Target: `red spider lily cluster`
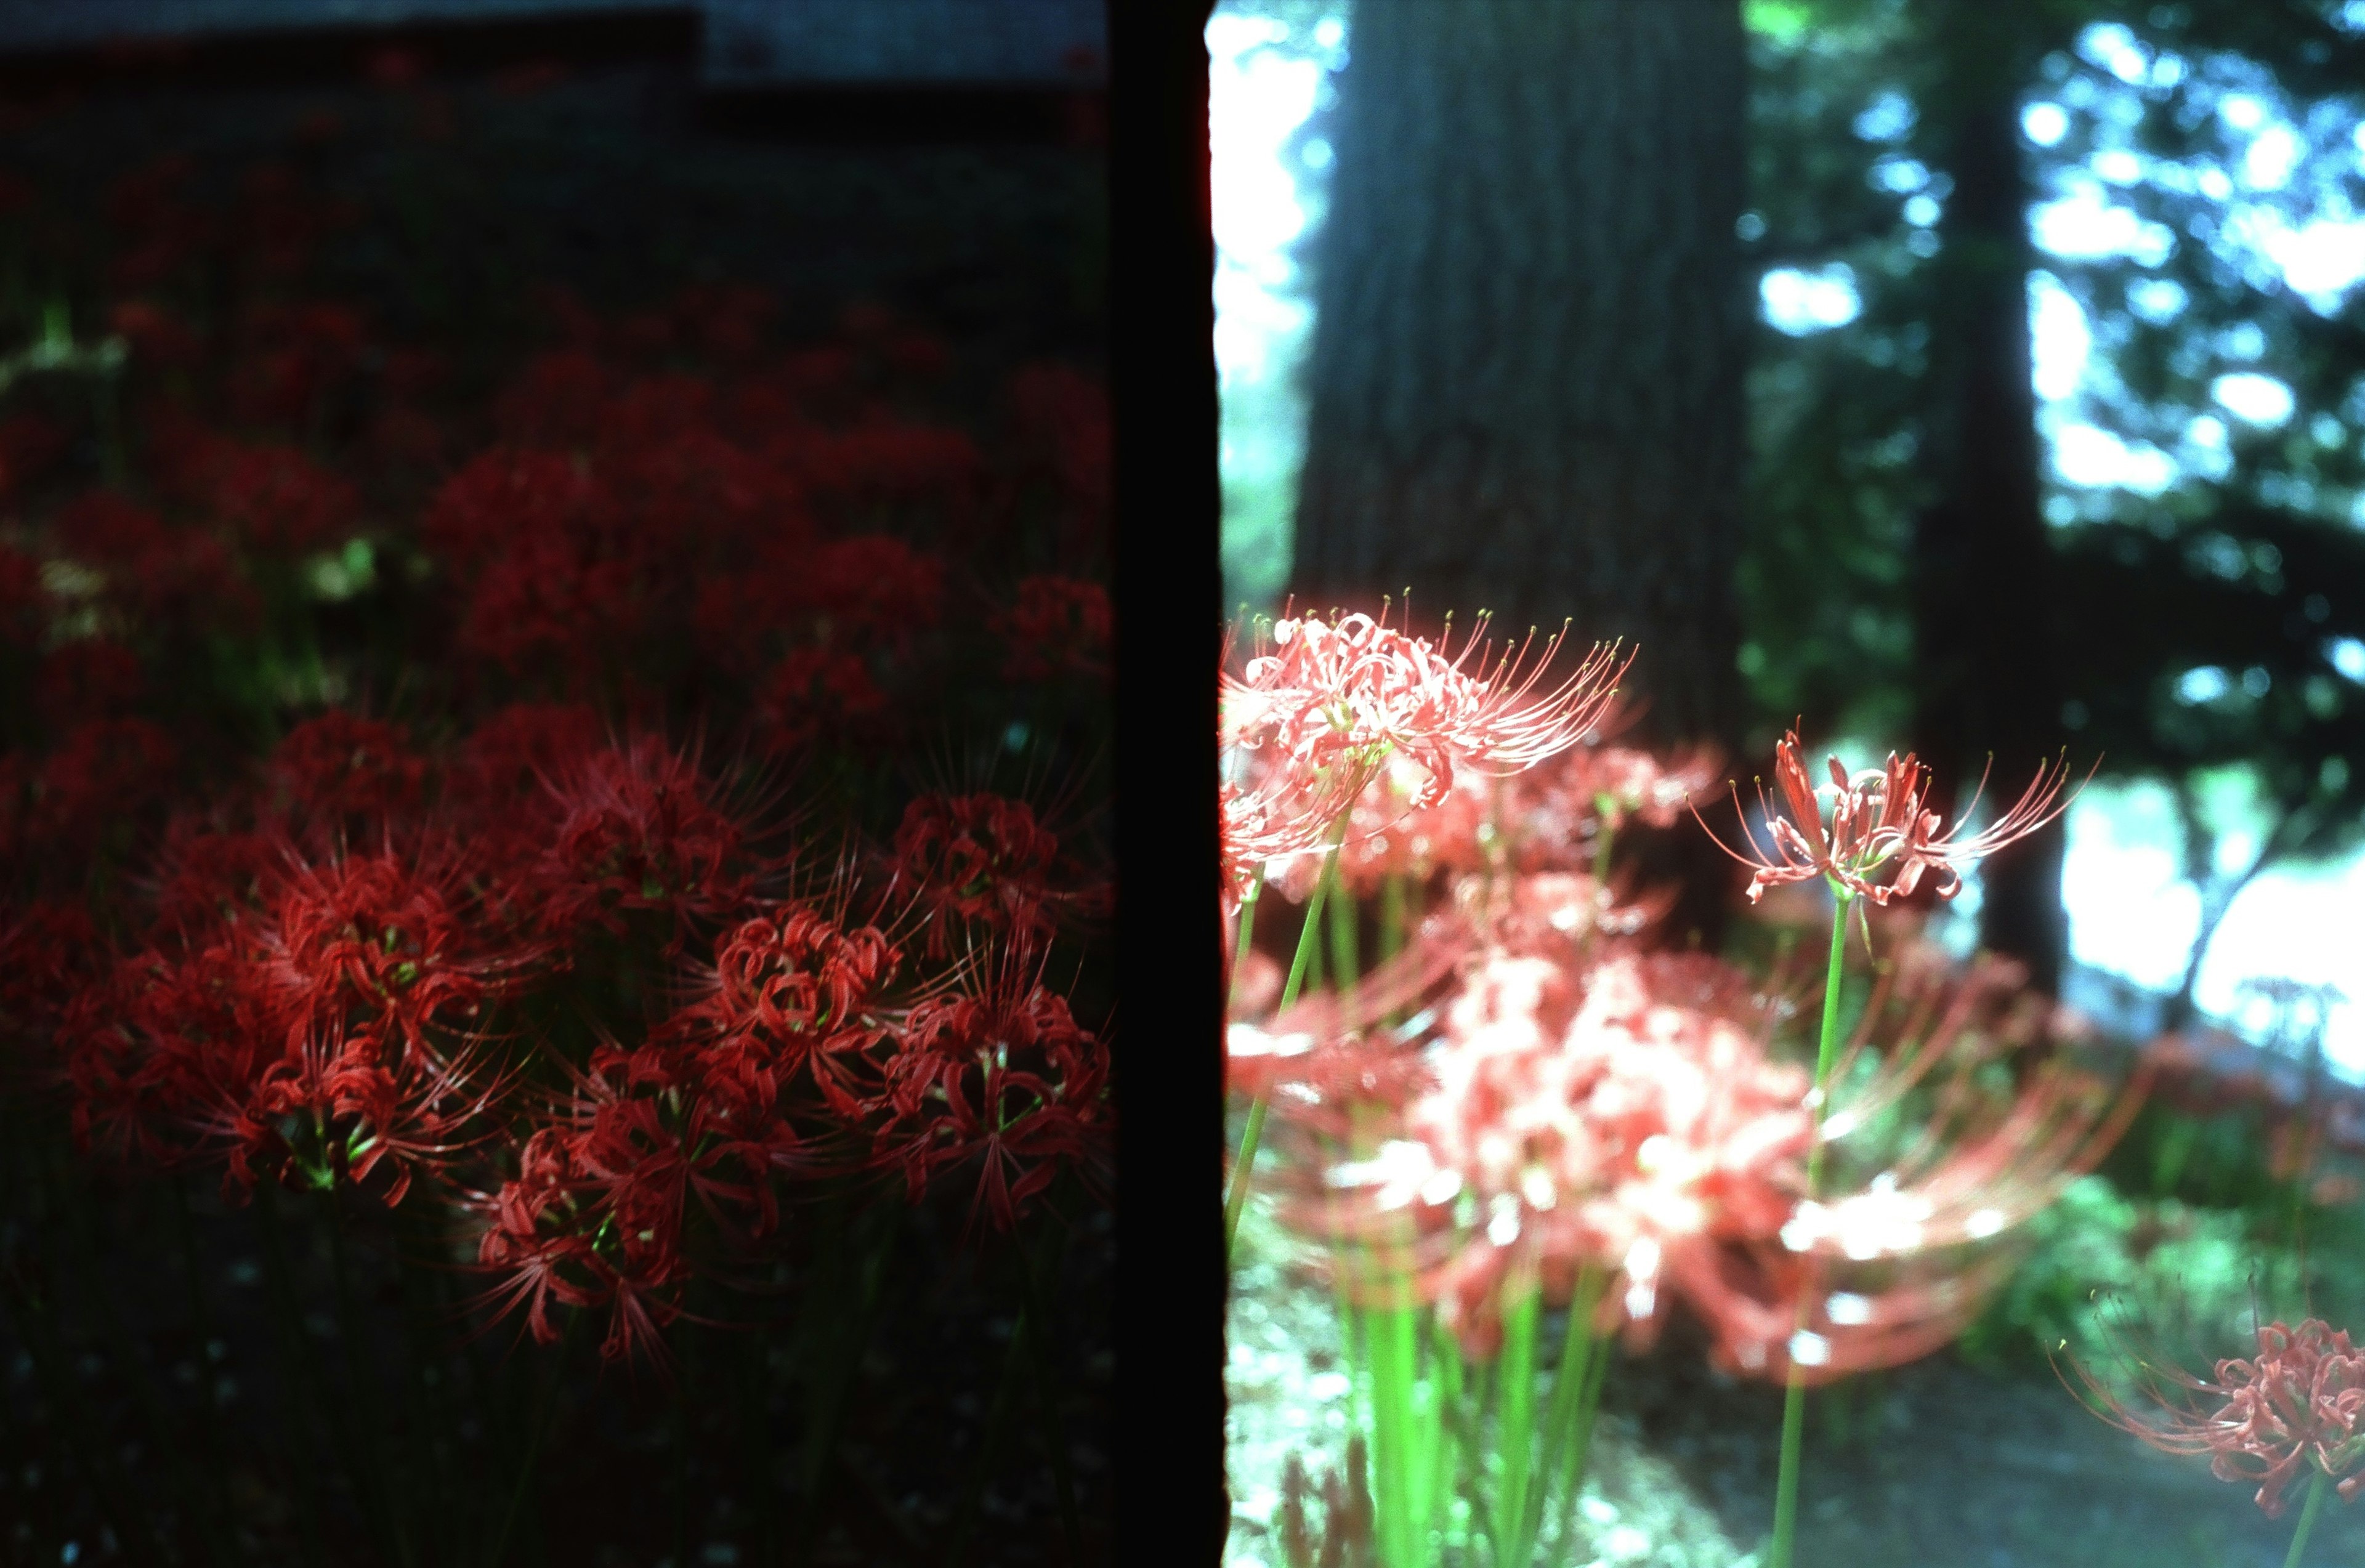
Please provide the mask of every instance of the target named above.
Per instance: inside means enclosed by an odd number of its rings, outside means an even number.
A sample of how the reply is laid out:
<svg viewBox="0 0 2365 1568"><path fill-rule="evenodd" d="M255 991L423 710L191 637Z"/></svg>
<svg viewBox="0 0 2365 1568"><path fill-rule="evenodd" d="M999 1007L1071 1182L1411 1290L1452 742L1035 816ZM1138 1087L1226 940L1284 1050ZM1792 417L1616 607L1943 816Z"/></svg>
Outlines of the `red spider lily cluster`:
<svg viewBox="0 0 2365 1568"><path fill-rule="evenodd" d="M1233 775L1220 784L1226 897L1234 903L1268 865L1292 865L1348 831L1346 816L1381 779L1407 790L1405 811L1390 813L1390 823L1438 807L1463 779L1507 777L1568 752L1608 711L1626 662L1610 647L1597 647L1552 689L1537 691L1564 639L1555 636L1531 659L1532 639L1513 650L1485 642L1483 622L1454 648L1451 630L1433 643L1358 612L1330 622L1310 615L1275 622L1239 677L1223 672L1219 742ZM1385 797L1365 809L1386 811ZM1350 834L1360 845L1376 835Z"/></svg>
<svg viewBox="0 0 2365 1568"><path fill-rule="evenodd" d="M2257 1484L2256 1502L2269 1518L2280 1517L2287 1506L2286 1488L2311 1469L2331 1482L2343 1502L2353 1501L2365 1484L2365 1354L2352 1346L2348 1334L2311 1317L2293 1327L2279 1320L2258 1327L2256 1356L2217 1361L2213 1379L2202 1379L2126 1346L2125 1362L2137 1383L2140 1409L2111 1392L2087 1368L2072 1365L2095 1412L2163 1452L2210 1456L2212 1473L2220 1479Z"/></svg>
<svg viewBox="0 0 2365 1568"><path fill-rule="evenodd" d="M1558 711L1555 755L1497 777L1455 769L1452 742L1424 753L1390 739L1413 728L1373 697L1438 678L1435 660L1408 660L1395 677L1361 673L1381 630L1350 617L1342 634L1314 622L1226 685L1229 739L1243 754L1227 801L1234 866L1251 869L1279 843L1271 884L1301 901L1334 874L1333 896L1429 911L1403 931L1403 950L1345 991L1317 991L1279 1013L1276 961L1252 953L1236 988L1229 1059L1234 1088L1269 1102L1284 1162L1276 1185L1283 1221L1321 1246L1343 1290L1374 1307L1427 1304L1474 1360L1496 1352L1509 1304L1540 1290L1549 1304L1595 1303L1596 1329L1647 1342L1679 1301L1706 1324L1721 1365L1773 1381L1818 1382L1925 1355L1961 1332L2009 1263L1996 1244L2108 1149L2139 1099L2068 1063L2076 1022L2029 993L2018 967L1989 957L1965 967L1919 937L1906 912L1878 966L1873 993L1832 1073L1829 1114L1815 1114L1812 1038L1797 1026L1812 989L1656 939L1673 894L1635 886L1614 856L1620 832L1670 827L1709 784L1716 759L1616 746L1604 690ZM1792 735L1777 759L1788 804L1751 890L1825 876L1881 904L1930 875L1950 892L1959 868L2057 813L2060 778L2049 768L2005 820L1973 836L1952 831L1928 802L1928 776L1909 757L1862 778L1837 772L1828 803L1810 787ZM1808 1178L1819 1139L1845 1184L1826 1193Z"/></svg>
<svg viewBox="0 0 2365 1568"><path fill-rule="evenodd" d="M950 1193L976 1225L1009 1230L1065 1177L1098 1193L1113 1130L1104 1004L1074 989L1111 883L1085 790L995 789L992 763L895 767L905 745L975 732L999 752L1012 719L1094 722L1108 676L1106 415L1096 383L1067 366L1021 366L976 431L923 412L951 362L946 345L887 311L853 309L824 342L787 344L764 291L701 286L637 315L604 315L553 290L555 340L507 364L391 341L363 308L308 293L313 248L342 218L282 170L260 170L226 211L173 161L127 178L111 195L114 297L102 315L129 348L122 424L101 476L46 413L0 428L10 521L0 532L0 676L24 693L0 750L0 1008L14 1068L59 1090L77 1140L95 1156L151 1169L212 1168L235 1202L263 1182L363 1191L453 1215L498 1302L549 1340L567 1310L603 1314L611 1358L653 1349L694 1278L723 1279L824 1185L868 1176L917 1202Z"/></svg>

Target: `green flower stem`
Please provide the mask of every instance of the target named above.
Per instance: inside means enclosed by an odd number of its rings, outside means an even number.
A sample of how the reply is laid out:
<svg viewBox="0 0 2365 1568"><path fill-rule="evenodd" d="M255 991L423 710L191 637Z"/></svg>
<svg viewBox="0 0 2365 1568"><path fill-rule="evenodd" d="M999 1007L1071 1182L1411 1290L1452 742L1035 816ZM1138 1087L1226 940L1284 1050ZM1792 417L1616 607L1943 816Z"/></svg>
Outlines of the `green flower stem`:
<svg viewBox="0 0 2365 1568"><path fill-rule="evenodd" d="M1571 1433L1564 1515L1572 1518L1587 1465L1602 1391L1611 1356L1611 1336L1596 1334L1589 1340L1586 1374Z"/></svg>
<svg viewBox="0 0 2365 1568"><path fill-rule="evenodd" d="M863 1218L877 1230L852 1258L857 1227L843 1224L824 1238L824 1275L835 1282L850 1271L856 1277L808 1298L813 1310L835 1309L838 1316L825 1327L815 1320L812 1337L821 1354L806 1362L816 1370L809 1389L809 1415L803 1466L804 1495L807 1506L799 1560L810 1560L822 1514L822 1484L835 1459L847 1397L868 1344L887 1275L902 1209L893 1205L880 1205Z"/></svg>
<svg viewBox="0 0 2365 1568"><path fill-rule="evenodd" d="M1343 813L1333 830L1321 873L1309 903L1295 951L1275 1013L1283 1014L1296 1001L1320 932L1326 898L1349 819ZM1226 1244L1227 1260L1235 1249L1239 1218L1247 1198L1251 1170L1266 1112L1266 1098L1260 1094L1251 1103L1249 1118L1235 1167L1225 1209Z"/></svg>
<svg viewBox="0 0 2365 1568"><path fill-rule="evenodd" d="M288 1404L282 1429L287 1448L288 1482L296 1498L304 1560L308 1564L320 1562L319 1505L307 1478L316 1456L308 1447L303 1428L309 1424L305 1414L321 1385L306 1341L279 1221L275 1183L268 1178L256 1182L252 1195L277 1345L281 1382ZM332 1429L331 1446L360 1507L368 1508L367 1495L353 1472L352 1449L342 1431Z"/></svg>
<svg viewBox="0 0 2365 1568"><path fill-rule="evenodd" d="M357 1408L369 1408L376 1404L376 1390L370 1387L364 1372L364 1356L359 1342L360 1319L353 1300L342 1222L336 1210L334 1190L322 1193L322 1220L329 1236L335 1311L352 1401ZM398 1495L394 1465L380 1423L364 1422L374 1505L392 1540L395 1559L401 1568L411 1568L416 1561Z"/></svg>
<svg viewBox="0 0 2365 1568"><path fill-rule="evenodd" d="M1327 908L1332 985L1342 993L1357 983L1360 969L1356 923L1357 912L1352 893L1345 887L1333 861L1329 870L1331 887Z"/></svg>
<svg viewBox="0 0 2365 1568"><path fill-rule="evenodd" d="M1810 1112L1812 1129L1806 1176L1806 1199L1819 1198L1824 1150L1821 1137L1829 1078L1837 1054L1839 1006L1847 916L1854 898L1850 892L1834 887L1835 901ZM1774 1532L1766 1568L1791 1568L1796 1533L1799 1475L1803 1436L1805 1385L1795 1359L1787 1378ZM1802 1328L1811 1297L1802 1294L1799 1310Z"/></svg>
<svg viewBox="0 0 2365 1568"><path fill-rule="evenodd" d="M1429 1491L1433 1512L1443 1515L1450 1525L1451 1510L1448 1499L1456 1478L1458 1451L1464 1438L1460 1422L1463 1408L1463 1365L1461 1348L1450 1331L1431 1315L1431 1362L1434 1391L1436 1443Z"/></svg>
<svg viewBox="0 0 2365 1568"><path fill-rule="evenodd" d="M1227 1000L1227 1021L1237 1003L1243 975L1252 948L1251 935L1266 877L1265 868L1261 863L1254 872L1249 889L1241 898L1234 955Z"/></svg>
<svg viewBox="0 0 2365 1568"><path fill-rule="evenodd" d="M1418 1368L1418 1308L1399 1305L1370 1311L1363 1319L1372 1366L1373 1498L1383 1568L1417 1568L1426 1543L1426 1513L1417 1483L1428 1473L1431 1444L1423 1440L1416 1394Z"/></svg>
<svg viewBox="0 0 2365 1568"><path fill-rule="evenodd" d="M769 1316L741 1335L735 1411L740 1450L748 1470L747 1484L756 1502L757 1562L770 1563L779 1560L779 1486L777 1459L768 1406L774 1376L768 1348L772 1320Z"/></svg>
<svg viewBox="0 0 2365 1568"><path fill-rule="evenodd" d="M1530 1544L1525 1538L1534 1441L1534 1395L1541 1290L1530 1282L1503 1312L1504 1341L1501 1356L1501 1405L1496 1434L1501 1476L1496 1500L1493 1540L1496 1568L1526 1568Z"/></svg>
<svg viewBox="0 0 2365 1568"><path fill-rule="evenodd" d="M1525 1563L1540 1534L1548 1494L1562 1473L1566 1451L1575 1443L1577 1423L1585 1417L1584 1394L1593 1384L1597 1347L1590 1325L1605 1284L1600 1271L1589 1265L1581 1271L1570 1303L1560 1362L1554 1377L1542 1432L1543 1444L1536 1484L1531 1488L1519 1535L1519 1552L1514 1561ZM1571 1494L1581 1480L1581 1470L1565 1480Z"/></svg>
<svg viewBox="0 0 2365 1568"><path fill-rule="evenodd" d="M205 1503L202 1523L207 1552L214 1561L230 1562L222 1511L229 1489L221 1477L227 1450L222 1441L218 1377L212 1364L211 1347L214 1342L186 1194L179 1177L167 1175L164 1181L188 1297L190 1332L200 1375L198 1438L215 1470L215 1482Z"/></svg>
<svg viewBox="0 0 2365 1568"><path fill-rule="evenodd" d="M946 1559L947 1568L960 1568L985 1485L992 1471L1007 1429L1011 1411L1015 1403L1026 1359L1027 1324L1023 1313L1020 1321L1014 1327L996 1394L990 1407L981 1447L972 1465L955 1512L947 1527Z"/></svg>
<svg viewBox="0 0 2365 1568"><path fill-rule="evenodd" d="M1051 1330L1034 1262L1023 1242L1013 1241L1023 1299L1023 1331L1031 1345L1037 1378L1037 1403L1042 1439L1051 1468L1070 1568L1081 1568L1083 1562L1081 1528L1070 1466L1059 1410L1059 1385L1051 1347ZM1056 1278L1065 1238L1054 1229L1045 1269Z"/></svg>
<svg viewBox="0 0 2365 1568"><path fill-rule="evenodd" d="M694 1379L698 1362L697 1349L701 1338L694 1322L684 1321L680 1329L681 1347L674 1392L675 1407L672 1438L672 1548L667 1561L678 1568L688 1562L690 1518L690 1462L693 1440Z"/></svg>
<svg viewBox="0 0 2365 1568"><path fill-rule="evenodd" d="M408 1212L395 1210L395 1284L409 1373L403 1381L405 1407L415 1430L420 1434L418 1481L413 1501L421 1554L434 1561L449 1560L442 1541L455 1515L447 1435L456 1425L447 1407L448 1384L435 1360L432 1333L422 1314L421 1282L412 1277L414 1266L406 1244L416 1232L416 1200Z"/></svg>
<svg viewBox="0 0 2365 1568"><path fill-rule="evenodd" d="M566 1328L555 1350L528 1429L524 1452L510 1493L499 1529L486 1561L487 1568L500 1568L533 1479L540 1450L550 1426L568 1356L586 1314L579 1309L568 1313Z"/></svg>
<svg viewBox="0 0 2365 1568"><path fill-rule="evenodd" d="M2320 1467L2314 1470L2309 1489L2283 1568L2298 1568L2326 1490L2327 1474Z"/></svg>

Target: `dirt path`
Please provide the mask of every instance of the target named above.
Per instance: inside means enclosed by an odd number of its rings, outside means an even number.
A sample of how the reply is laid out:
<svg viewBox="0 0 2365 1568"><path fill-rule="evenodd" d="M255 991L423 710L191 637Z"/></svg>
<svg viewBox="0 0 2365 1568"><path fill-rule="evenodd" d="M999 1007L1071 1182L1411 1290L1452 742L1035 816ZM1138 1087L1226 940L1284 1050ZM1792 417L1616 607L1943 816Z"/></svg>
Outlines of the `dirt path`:
<svg viewBox="0 0 2365 1568"><path fill-rule="evenodd" d="M1810 1408L1799 1560L1803 1568L2280 1568L2298 1509L2269 1521L2251 1502L2250 1488L2213 1479L2203 1461L2162 1457L2085 1413L2056 1382L2039 1375L1996 1376L1941 1355ZM1547 1540L1539 1561L1556 1568L1755 1568L1770 1527L1781 1392L1715 1375L1678 1333L1651 1355L1615 1365L1583 1506L1568 1540ZM1343 1451L1350 1406L1330 1294L1317 1278L1288 1261L1287 1245L1267 1217L1250 1210L1230 1311L1228 1438L1235 1516L1227 1568L1281 1568L1272 1529L1283 1466L1293 1449L1323 1469ZM2326 1503L2305 1560L2312 1564L2365 1562L2365 1508Z"/></svg>

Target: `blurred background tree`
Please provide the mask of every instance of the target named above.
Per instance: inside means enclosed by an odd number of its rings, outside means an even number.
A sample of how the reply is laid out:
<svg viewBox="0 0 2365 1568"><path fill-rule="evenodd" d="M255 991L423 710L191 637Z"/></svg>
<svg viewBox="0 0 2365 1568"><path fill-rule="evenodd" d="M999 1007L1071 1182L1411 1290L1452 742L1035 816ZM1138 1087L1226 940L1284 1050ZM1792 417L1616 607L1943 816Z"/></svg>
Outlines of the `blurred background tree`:
<svg viewBox="0 0 2365 1568"><path fill-rule="evenodd" d="M2210 943L2239 895L2281 864L2325 864L2357 845L2365 789L2350 760L2365 700L2365 516L2356 430L2365 420L2359 104L2365 6L2331 0L1950 5L1944 0L1747 0L1730 37L1722 6L1364 6L1297 0L1218 12L1244 40L1217 73L1276 105L1284 59L1306 67L1276 140L1302 198L1270 232L1227 240L1235 283L1261 265L1282 348L1253 386L1227 360L1227 569L1239 599L1372 599L1411 585L1424 601L1642 641L1657 731L1738 737L1745 760L1797 715L1859 760L1911 745L1967 796L1992 755L2001 789L2062 747L2102 766L2090 808L2163 818L2173 847L2149 890L2094 888L2099 857L2069 877L2095 901L2148 899L2130 1030L2191 1015ZM1959 904L1986 945L2023 956L2049 984L2067 948L2060 836L1996 862ZM1728 333L1716 310L1654 308L1656 287L1717 299L1726 264L1757 286L1758 321ZM1729 208L1731 158L1746 163L1731 248L1705 215ZM1726 112L1731 50L1746 48L1742 136ZM1674 110L1653 103L1655 59L1688 73ZM1746 461L1722 456L1738 386ZM1289 384L1290 346L1314 322L1301 387ZM1608 74L1618 91L1533 88ZM2210 982L2218 1012L2233 1007L2232 974Z"/></svg>
<svg viewBox="0 0 2365 1568"><path fill-rule="evenodd" d="M1667 739L1735 741L1739 714L1730 564L1740 531L1745 308L1733 229L1742 208L1745 55L1737 4L1569 6L1555 0L1483 0L1475 5L1366 6L1340 90L1332 213L1319 253L1307 454L1297 514L1295 586L1321 603L1366 604L1412 585L1417 612L1493 610L1505 634L1575 621L1581 638L1639 640L1650 652L1635 680L1652 702L1645 722Z"/></svg>
<svg viewBox="0 0 2365 1568"><path fill-rule="evenodd" d="M1911 746L1967 802L1992 756L1990 803L2060 750L2100 769L2060 834L1985 866L1940 928L1950 942L2010 951L2121 1040L2149 1043L2161 1086L2105 1167L2043 1220L2026 1261L1965 1348L2045 1379L2044 1351L2093 1354L2093 1292L2224 1338L2253 1301L2354 1324L2365 1303L2358 1161L2365 1144L2365 1014L2353 977L2365 890L2365 11L2364 0L1741 0L1743 200L1731 223L1747 320L1736 361L1745 442L1730 547L1700 593L1731 592L1742 779L1795 717L1856 767ZM1586 313L1676 264L1653 231L1586 249L1629 216L1586 196L1576 142L1505 148L1498 127L1527 115L1547 129L1639 108L1634 96L1581 103L1618 30L1658 10L1706 18L1722 7L1573 0L1514 46L1487 45L1506 84L1475 108L1423 78L1474 70L1483 33L1515 12L1371 0L1224 0L1216 21L1219 140L1229 124L1219 84L1278 81L1282 59L1308 62L1305 92L1268 145L1300 203L1260 236L1243 216L1266 198L1217 164L1217 223L1229 273L1291 302L1253 385L1227 366L1227 574L1239 599L1368 602L1409 585L1432 612L1481 602L1586 634L1639 636L1646 678L1710 641L1702 629L1653 630L1652 604L1568 582L1631 560L1622 476L1693 454L1701 494L1718 484L1714 442L1622 404L1626 446L1604 456L1568 412L1606 395L1673 401L1655 369L1704 341L1701 301L1679 324L1638 309L1618 326L1666 338L1654 349L1582 335ZM1511 493L1432 476L1509 469L1525 441L1550 527L1503 527ZM1665 521L1644 543L1659 570L1723 525L1711 510ZM1916 1540L1912 1561L1987 1561L1978 1524ZM1643 200L1672 204L1704 179L1678 159ZM1219 281L1219 343L1255 319ZM1359 165L1362 92L1380 106L1370 164ZM1689 92L1705 127L1726 113L1712 78ZM1545 365L1536 397L1496 396L1527 363ZM1438 60L1390 62L1424 25ZM1552 480L1590 470L1604 482L1564 500ZM1406 232L1425 199L1436 231Z"/></svg>

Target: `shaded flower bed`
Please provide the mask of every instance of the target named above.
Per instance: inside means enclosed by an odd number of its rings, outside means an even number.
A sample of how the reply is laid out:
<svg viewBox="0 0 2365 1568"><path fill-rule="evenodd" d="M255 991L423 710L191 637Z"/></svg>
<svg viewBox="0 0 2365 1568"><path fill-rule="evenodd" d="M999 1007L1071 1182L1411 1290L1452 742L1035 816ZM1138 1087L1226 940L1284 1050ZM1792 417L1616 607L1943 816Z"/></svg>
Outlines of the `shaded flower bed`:
<svg viewBox="0 0 2365 1568"><path fill-rule="evenodd" d="M32 378L0 415L7 516L0 530L0 855L9 869L0 942L6 1092L0 1302L16 1352L6 1521L21 1553L196 1562L723 1561L1081 1561L1105 1548L1110 1082L1107 414L1097 381L1068 363L1022 363L966 406L947 391L957 349L895 311L850 306L827 335L789 335L767 290L701 283L617 312L550 285L528 299L542 342L509 362L405 334L322 282L339 230L366 226L284 166L248 170L226 204L204 171L171 159L118 179L98 202L101 368Z"/></svg>

